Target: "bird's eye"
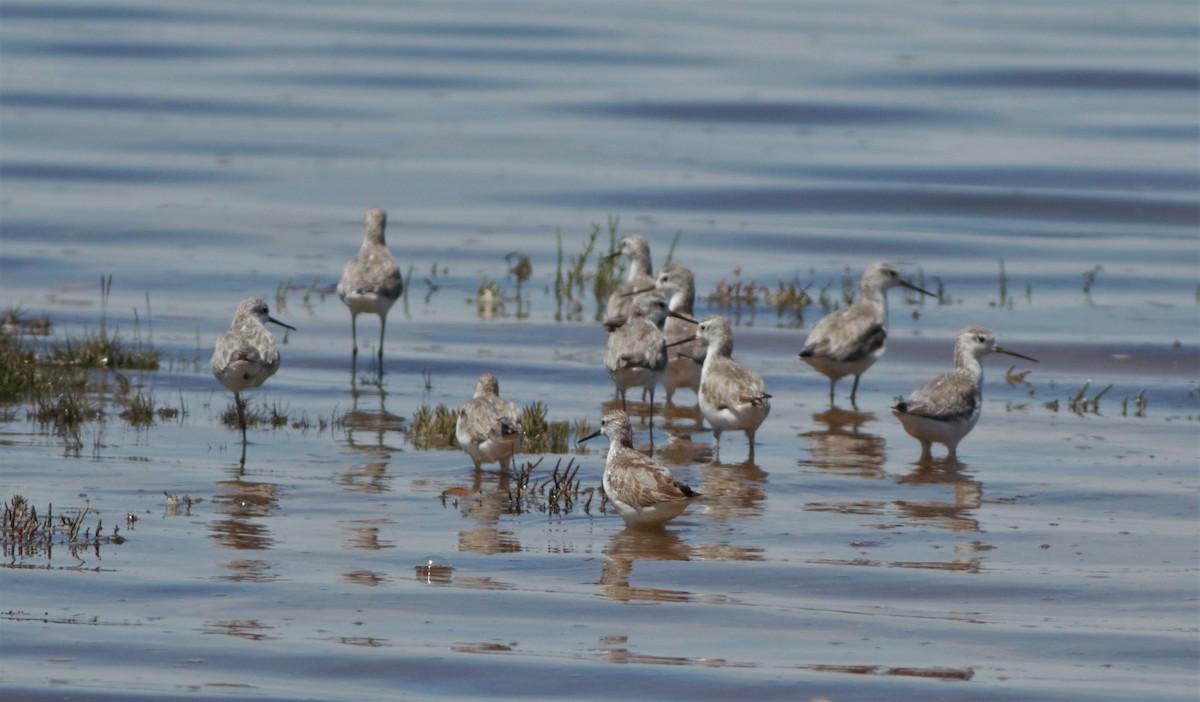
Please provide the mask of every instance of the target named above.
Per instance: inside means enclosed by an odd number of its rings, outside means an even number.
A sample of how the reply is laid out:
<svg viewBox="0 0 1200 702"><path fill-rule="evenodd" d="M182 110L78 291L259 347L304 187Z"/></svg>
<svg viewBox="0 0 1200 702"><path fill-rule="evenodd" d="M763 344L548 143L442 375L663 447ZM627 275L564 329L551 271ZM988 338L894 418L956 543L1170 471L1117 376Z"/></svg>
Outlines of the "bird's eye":
<svg viewBox="0 0 1200 702"><path fill-rule="evenodd" d="M979 343L985 343L986 341L985 337L981 336L977 336L976 339Z"/></svg>

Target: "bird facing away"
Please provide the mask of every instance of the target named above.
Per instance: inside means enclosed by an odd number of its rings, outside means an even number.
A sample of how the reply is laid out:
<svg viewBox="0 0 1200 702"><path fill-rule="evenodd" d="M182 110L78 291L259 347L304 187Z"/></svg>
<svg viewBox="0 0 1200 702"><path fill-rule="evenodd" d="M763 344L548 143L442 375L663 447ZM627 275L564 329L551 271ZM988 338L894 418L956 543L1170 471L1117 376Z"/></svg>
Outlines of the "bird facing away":
<svg viewBox="0 0 1200 702"><path fill-rule="evenodd" d="M1003 353L1036 362L1033 358L1001 348L996 342L993 332L979 326L968 326L957 333L954 350L955 368L916 388L906 399L893 407L892 412L900 420L906 432L921 442L922 450L920 461L924 463L931 460L931 443L940 443L948 447L947 461L957 461L956 449L958 444L974 427L981 413L983 372L980 359L991 353Z"/></svg>
<svg viewBox="0 0 1200 702"><path fill-rule="evenodd" d="M637 295L632 293L654 289L655 283L650 255L650 248L647 240L642 234L633 234L622 239L620 249L609 258L622 256L630 260L626 278L609 297L606 303L604 326L610 329L620 325L623 319L628 316Z"/></svg>
<svg viewBox="0 0 1200 702"><path fill-rule="evenodd" d="M387 314L404 289L403 281L396 261L386 247L385 232L387 215L384 209L372 208L366 212L364 241L357 255L346 263L342 277L336 288L340 298L351 311L353 355L356 361L358 352L356 326L357 316L362 313L375 314L380 317L380 336L378 354L379 370L382 374L383 348Z"/></svg>
<svg viewBox="0 0 1200 702"><path fill-rule="evenodd" d="M666 402L671 405L676 389L687 388L698 394L700 384L702 363L704 358L704 345L695 336L694 308L695 294L694 277L692 271L685 264L673 262L662 269L657 279L656 289L668 297L668 307L671 313L665 321L663 328L669 344L693 336L693 340L670 347L668 365L661 381L666 392Z"/></svg>
<svg viewBox="0 0 1200 702"><path fill-rule="evenodd" d="M244 441L246 431L245 404L241 396L242 391L260 386L277 371L280 363L280 355L272 335L265 325L268 321L291 330L295 328L271 317L266 303L260 298L247 298L239 303L229 329L217 338L211 362L211 368L214 375L226 388L233 392L238 419Z"/></svg>
<svg viewBox="0 0 1200 702"><path fill-rule="evenodd" d="M621 410L610 410L603 415L598 430L579 440L585 441L603 434L611 440L602 480L605 494L628 526L660 526L679 515L700 495L685 484L674 479L668 469L652 458L633 448L633 432L628 415Z"/></svg>
<svg viewBox="0 0 1200 702"><path fill-rule="evenodd" d="M855 376L849 402L856 407L856 395L860 377L884 353L887 334L887 305L886 292L894 286L904 287L926 295L935 295L907 281L891 263L879 262L870 265L861 276L859 300L853 304L833 312L817 322L809 333L799 358L830 379L829 396L832 405L837 381L847 375Z"/></svg>
<svg viewBox="0 0 1200 702"><path fill-rule="evenodd" d="M699 322L694 336L707 346L701 373L700 389L698 394L701 411L713 430L713 462L719 462L719 443L721 435L725 430L740 430L745 433L749 444L749 461L754 461L755 433L770 412L770 397L760 376L732 360L733 336L730 322L722 316L709 316Z"/></svg>
<svg viewBox="0 0 1200 702"><path fill-rule="evenodd" d="M463 406L456 423L456 437L459 444L472 459L477 470L485 463L499 462L501 470L507 472L510 468L513 457L523 445L522 412L516 404L499 396L499 384L497 378L488 372L478 378L473 398Z"/></svg>
<svg viewBox="0 0 1200 702"><path fill-rule="evenodd" d="M667 365L668 355L662 326L669 313L665 299L661 297L644 297L637 300L626 321L609 333L604 365L613 379L624 410L626 410L626 391L631 387L639 386L648 390L652 417L655 388Z"/></svg>

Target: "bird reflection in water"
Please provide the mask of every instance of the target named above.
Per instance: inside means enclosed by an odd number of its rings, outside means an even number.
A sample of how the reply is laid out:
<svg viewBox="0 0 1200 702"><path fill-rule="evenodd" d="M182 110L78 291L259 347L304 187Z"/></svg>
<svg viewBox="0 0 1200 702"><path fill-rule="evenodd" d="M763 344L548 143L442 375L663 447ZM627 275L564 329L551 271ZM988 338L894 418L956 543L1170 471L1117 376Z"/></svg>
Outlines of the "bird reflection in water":
<svg viewBox="0 0 1200 702"><path fill-rule="evenodd" d="M601 594L610 599L621 601L685 602L694 600L696 596L690 591L631 585L630 580L636 561L689 561L695 559L710 561L763 561L763 548L740 546L722 542L702 544L692 547L685 543L676 531L665 529L649 529L642 527L627 527L612 536L603 551L604 559L599 582ZM705 601L714 601L711 593L705 595Z"/></svg>
<svg viewBox="0 0 1200 702"><path fill-rule="evenodd" d="M239 550L261 550L270 548L274 542L265 526L249 521L253 519L272 516L278 504L279 498L278 485L270 483L261 483L243 480L217 482L217 493L213 500L217 514L228 515L227 519L215 521L212 526L219 544Z"/></svg>
<svg viewBox="0 0 1200 702"><path fill-rule="evenodd" d="M929 523L958 532L980 531L978 520L973 515L982 503L982 483L965 472L966 466L958 461L949 459L919 466L912 472L897 479L898 484L919 485L948 485L953 491L952 500L939 500L921 501L897 500L895 504L903 515L912 523Z"/></svg>
<svg viewBox="0 0 1200 702"><path fill-rule="evenodd" d="M443 493L443 501L451 497L463 516L477 522L478 528L460 531L458 537L458 551L483 554L512 553L521 551L521 545L514 532L510 530L497 528L501 515L510 512L509 494L512 481L507 471L494 472L472 469L472 482L470 488L454 488Z"/></svg>
<svg viewBox="0 0 1200 702"><path fill-rule="evenodd" d="M705 495L706 514L721 519L750 517L761 514L763 502L766 498L765 487L768 480L768 474L752 461L748 460L737 464L711 463L701 467L701 482L698 489Z"/></svg>
<svg viewBox="0 0 1200 702"><path fill-rule="evenodd" d="M612 537L603 552L605 557L599 582L602 594L611 599L627 602L632 601L680 602L692 600L692 594L686 591L632 586L629 581L635 561L688 561L691 557L691 550L673 530L627 527Z"/></svg>
<svg viewBox="0 0 1200 702"><path fill-rule="evenodd" d="M886 457L885 442L882 437L862 430L864 425L877 420L873 413L843 409L835 406L812 416L814 423L826 427L800 435L808 440L811 457L808 461L800 461L817 468L867 479L880 479L884 477Z"/></svg>
<svg viewBox="0 0 1200 702"><path fill-rule="evenodd" d="M263 551L273 548L273 538L267 525L260 520L273 515L278 506L280 496L277 484L255 482L238 479L217 482L217 493L212 501L216 512L226 518L213 520L209 526L217 543L223 547L240 551ZM263 561L240 559L224 564L231 572L230 579L261 581L273 578L266 572L270 566Z"/></svg>
<svg viewBox="0 0 1200 702"><path fill-rule="evenodd" d="M380 389L377 395L379 410L360 409L359 405L362 398L372 396L351 386L352 408L341 417L341 424L345 437L344 446L367 456L367 462L342 469L334 477L335 483L349 490L369 494L377 494L392 491L393 476L387 475L387 466L392 454L401 450L401 446L392 446L387 441L390 433L402 437L405 418L388 412L385 405L387 394Z"/></svg>

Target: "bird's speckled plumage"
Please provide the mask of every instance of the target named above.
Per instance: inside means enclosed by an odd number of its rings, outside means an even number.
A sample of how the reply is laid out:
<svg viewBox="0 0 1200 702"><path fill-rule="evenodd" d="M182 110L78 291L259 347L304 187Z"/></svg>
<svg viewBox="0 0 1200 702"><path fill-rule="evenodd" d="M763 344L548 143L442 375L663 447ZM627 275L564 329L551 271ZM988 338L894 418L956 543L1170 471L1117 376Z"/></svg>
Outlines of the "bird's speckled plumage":
<svg viewBox="0 0 1200 702"><path fill-rule="evenodd" d="M669 362L662 379L668 405L672 403L675 391L680 388L687 388L698 394L705 351L705 344L694 338L696 325L677 316L669 316L664 323L663 330L670 344L693 336L693 340L674 345L669 350ZM685 264L674 262L661 269L655 287L668 297L668 307L672 314L694 319L695 290L693 273Z"/></svg>
<svg viewBox="0 0 1200 702"><path fill-rule="evenodd" d="M624 318L628 317L638 296L631 294L637 291L653 290L655 284L648 240L642 234L633 234L622 239L620 248L614 256L624 256L629 262L626 278L609 297L606 303L604 325L610 329L620 325Z"/></svg>
<svg viewBox="0 0 1200 702"><path fill-rule="evenodd" d="M859 299L853 304L835 311L818 321L811 330L799 355L801 359L830 379L830 401L833 402L835 385L839 379L847 375L853 375L855 379L851 394L851 403L856 405L856 394L860 376L884 354L887 335L887 290L898 285L928 295L933 295L904 279L891 263L878 262L870 265L861 276Z"/></svg>
<svg viewBox="0 0 1200 702"><path fill-rule="evenodd" d="M348 307L352 316L352 339L354 356L358 353L356 326L357 315L364 313L378 315L380 319L380 338L378 356L381 370L386 319L390 309L403 292L404 286L398 264L386 247L385 232L387 216L383 209L373 208L366 212L364 240L358 254L346 263L342 277L336 288L339 297Z"/></svg>
<svg viewBox="0 0 1200 702"><path fill-rule="evenodd" d="M277 371L280 363L280 355L272 334L264 325L269 322L294 330L291 326L270 317L268 305L260 298L246 298L239 303L229 329L218 337L211 360L211 369L215 377L228 389L234 393L239 421L244 435L245 431L244 407L241 397L243 391L260 386Z"/></svg>
<svg viewBox="0 0 1200 702"><path fill-rule="evenodd" d="M602 416L599 430L580 440L584 441L603 434L609 438L610 445L602 480L607 499L629 526L654 526L661 525L681 514L699 495L686 485L674 479L667 468L633 448L633 431L627 413L613 409Z"/></svg>
<svg viewBox="0 0 1200 702"><path fill-rule="evenodd" d="M698 324L695 337L706 345L705 359L702 368L699 395L701 412L712 428L713 434L714 462L719 460L719 439L724 430L739 430L745 432L749 445L749 460L753 462L755 433L770 412L770 395L766 391L765 384L759 375L745 368L732 359L733 337L731 325L726 318L719 316L708 316Z"/></svg>
<svg viewBox="0 0 1200 702"><path fill-rule="evenodd" d="M652 407L655 388L667 365L666 337L661 328L668 314L667 302L661 297L641 297L635 303L626 321L609 333L604 365L613 379L624 410L626 391L631 387L643 387L648 391Z"/></svg>
<svg viewBox="0 0 1200 702"><path fill-rule="evenodd" d="M497 378L489 373L484 373L478 379L473 399L467 402L462 408L456 423L456 437L459 444L472 459L477 470L485 463L499 462L501 469L508 471L513 457L523 445L522 412L516 404L499 396L499 384Z"/></svg>
<svg viewBox="0 0 1200 702"><path fill-rule="evenodd" d="M941 443L948 448L947 460L957 460L956 446L973 429L981 413L983 370L979 359L990 353L1003 353L1032 361L1036 360L997 346L993 332L981 327L970 326L958 331L954 348L955 368L916 388L906 399L893 407L892 412L901 422L907 433L920 441L922 448L921 461L931 460L931 443Z"/></svg>

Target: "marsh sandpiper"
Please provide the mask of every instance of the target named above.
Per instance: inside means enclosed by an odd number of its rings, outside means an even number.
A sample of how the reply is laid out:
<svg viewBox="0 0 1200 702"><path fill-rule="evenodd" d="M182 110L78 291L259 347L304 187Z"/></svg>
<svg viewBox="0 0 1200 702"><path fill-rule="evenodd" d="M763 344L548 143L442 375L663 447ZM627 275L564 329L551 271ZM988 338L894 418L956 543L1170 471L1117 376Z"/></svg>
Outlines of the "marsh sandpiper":
<svg viewBox="0 0 1200 702"><path fill-rule="evenodd" d="M216 341L210 367L214 375L224 386L233 392L238 420L244 443L246 434L245 404L241 394L245 390L258 387L276 372L280 363L280 355L272 334L264 325L269 322L291 330L295 328L271 317L266 303L260 298L247 298L239 303L229 329L220 335Z"/></svg>
<svg viewBox="0 0 1200 702"><path fill-rule="evenodd" d="M720 436L726 430L739 430L745 433L749 446L749 461L753 463L755 451L755 433L770 412L770 396L760 375L742 366L732 359L734 341L730 322L722 316L709 316L699 322L694 336L707 346L701 372L699 404L704 417L710 424L713 434L713 463L719 462Z"/></svg>
<svg viewBox="0 0 1200 702"><path fill-rule="evenodd" d="M668 306L671 314L664 323L664 331L669 343L693 337L695 333L694 309L695 291L693 272L685 264L674 262L664 267L657 278L656 288L668 297ZM702 363L704 356L704 344L697 339L670 347L668 365L662 378L667 404L672 404L675 391L680 388L687 388L698 394L700 384Z"/></svg>
<svg viewBox="0 0 1200 702"><path fill-rule="evenodd" d="M651 457L640 452L633 447L633 432L628 415L621 410L611 410L603 414L598 430L580 439L584 441L604 434L610 441L602 482L607 498L628 526L660 526L679 515L700 495L685 484L674 479L668 469Z"/></svg>
<svg viewBox="0 0 1200 702"><path fill-rule="evenodd" d="M623 411L627 411L626 394L628 388L639 386L649 393L650 417L652 422L655 389L667 365L668 359L665 335L662 330L662 326L669 313L665 298L655 296L637 298L625 322L609 332L605 360L605 366L614 381Z"/></svg>
<svg viewBox="0 0 1200 702"><path fill-rule="evenodd" d="M387 217L385 209L373 208L366 212L364 240L358 254L346 263L343 274L336 288L338 295L350 310L352 321L352 334L353 356L356 362L358 352L356 326L357 316L362 313L375 314L380 317L380 333L378 355L378 371L382 375L384 337L388 312L404 290L404 284L396 261L386 247L385 232Z"/></svg>
<svg viewBox="0 0 1200 702"><path fill-rule="evenodd" d="M459 444L472 459L477 470L485 463L499 462L501 470L507 472L510 468L513 457L521 448L524 437L522 426L522 411L516 404L499 396L499 384L497 378L489 372L479 375L473 398L463 406L456 423L456 437Z"/></svg>
<svg viewBox="0 0 1200 702"><path fill-rule="evenodd" d="M628 258L629 264L626 278L609 297L606 303L603 324L610 329L620 325L629 314L637 295L632 293L639 291L653 290L655 284L648 240L642 234L633 234L622 239L618 250L609 258L622 257Z"/></svg>
<svg viewBox="0 0 1200 702"><path fill-rule="evenodd" d="M1001 348L996 342L993 331L977 326L968 326L957 333L954 350L955 369L943 374L913 390L907 398L893 407L892 411L907 432L921 443L922 451L920 462L931 461L931 443L941 443L948 448L947 461L957 461L956 449L958 444L974 427L981 413L983 372L980 359L989 353L1001 353L1036 362L1034 358Z"/></svg>
<svg viewBox="0 0 1200 702"><path fill-rule="evenodd" d="M830 404L834 402L834 389L838 380L847 375L854 375L854 381L850 398L851 405L857 407L856 395L861 375L884 354L887 334L887 290L898 285L926 295L934 295L903 278L895 266L886 262L878 262L870 265L861 276L859 300L855 303L831 313L817 322L807 337L804 347L799 353L799 358L829 378Z"/></svg>

